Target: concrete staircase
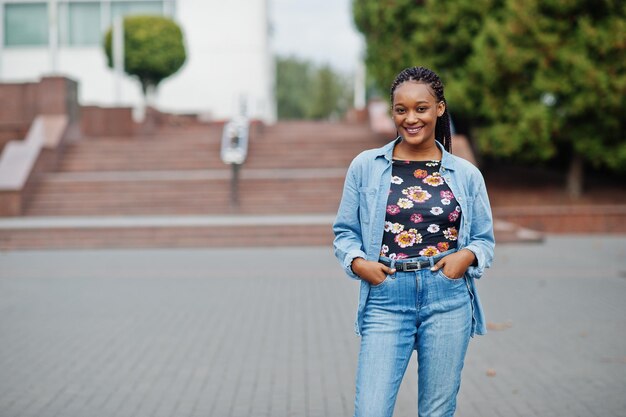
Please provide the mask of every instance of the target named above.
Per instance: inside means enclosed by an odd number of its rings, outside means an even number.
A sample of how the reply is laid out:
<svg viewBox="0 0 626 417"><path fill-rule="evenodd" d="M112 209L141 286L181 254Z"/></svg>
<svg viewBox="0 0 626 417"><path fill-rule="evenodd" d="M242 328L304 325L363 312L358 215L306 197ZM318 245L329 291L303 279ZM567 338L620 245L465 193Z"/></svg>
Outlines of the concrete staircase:
<svg viewBox="0 0 626 417"><path fill-rule="evenodd" d="M230 168L222 163L219 157L221 130L219 126L166 127L149 136L85 138L66 147L58 171L41 175L27 204L24 217L0 220L0 248L214 246L319 244L330 245L332 238L330 226L339 201L345 172L351 159L361 150L382 145L386 141L372 133L366 125L314 122L282 122L272 126L252 129L248 160L240 174L240 205L234 208L230 202Z"/></svg>
<svg viewBox="0 0 626 417"><path fill-rule="evenodd" d="M241 214L292 214L331 213L336 211L346 168L350 161L360 150L379 145L381 141L364 126L358 125L292 122L265 128L253 135L249 149L249 158L241 172L240 193L240 205L237 209L230 206L230 189L231 169L219 160L220 129L212 127L181 130L165 129L150 137L128 138L101 138L81 141L68 147L58 171L41 177L26 208L26 216L139 215L173 215L230 214L234 211Z"/></svg>

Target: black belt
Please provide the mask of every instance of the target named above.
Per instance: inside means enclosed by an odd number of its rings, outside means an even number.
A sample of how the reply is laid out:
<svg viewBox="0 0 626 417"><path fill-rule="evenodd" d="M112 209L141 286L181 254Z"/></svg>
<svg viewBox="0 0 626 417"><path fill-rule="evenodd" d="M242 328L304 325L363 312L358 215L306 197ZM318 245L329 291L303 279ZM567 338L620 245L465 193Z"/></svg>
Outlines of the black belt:
<svg viewBox="0 0 626 417"><path fill-rule="evenodd" d="M429 260L419 260L414 261L406 260L399 260L395 262L394 268L398 271L407 272L421 270L421 269L430 268L431 264ZM391 267L391 262L384 260L379 260L379 262L386 266Z"/></svg>

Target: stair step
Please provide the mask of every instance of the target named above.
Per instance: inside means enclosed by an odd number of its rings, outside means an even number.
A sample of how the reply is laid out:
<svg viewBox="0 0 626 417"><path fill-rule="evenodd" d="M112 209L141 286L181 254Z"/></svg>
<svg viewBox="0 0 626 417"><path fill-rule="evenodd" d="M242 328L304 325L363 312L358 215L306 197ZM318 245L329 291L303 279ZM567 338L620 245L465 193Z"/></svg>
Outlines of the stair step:
<svg viewBox="0 0 626 417"><path fill-rule="evenodd" d="M59 168L61 172L142 171L146 170L207 169L219 169L225 167L219 156L222 127L216 126L196 126L192 128L162 128L153 135L128 138L122 137L105 137L85 139L68 145L64 151L64 156ZM370 132L367 126L341 123L307 122L281 122L276 125L252 130L249 147L249 155L245 166L252 168L299 168L304 167L333 168L346 167L356 154L364 149L379 146L384 142Z"/></svg>
<svg viewBox="0 0 626 417"><path fill-rule="evenodd" d="M216 180L230 179L232 175L231 169L218 169L216 170L170 170L148 171L119 171L72 173L52 173L43 175L40 180L40 184L65 183L75 183L86 182L90 183L120 181L118 182L133 181L179 181ZM249 169L244 166L239 173L241 180L282 179L313 179L328 178L343 179L347 168L323 169L308 168L288 169Z"/></svg>
<svg viewBox="0 0 626 417"><path fill-rule="evenodd" d="M96 214L103 215L108 213L125 214L228 213L231 209L231 173L225 170L203 171L172 171L85 173L64 173L50 174L37 184L26 207L25 215L63 215ZM331 212L337 209L346 169L304 170L242 170L239 191L240 211L247 213L274 213Z"/></svg>
<svg viewBox="0 0 626 417"><path fill-rule="evenodd" d="M144 216L128 217L111 217L35 218L0 220L0 249L108 248L159 247L226 247L317 245L332 245L331 215L315 216L302 216L224 216L148 217Z"/></svg>
<svg viewBox="0 0 626 417"><path fill-rule="evenodd" d="M333 214L313 215L232 216L132 216L56 217L27 217L12 219L0 219L0 250L31 249L85 249L108 248L211 247L295 246L318 245L331 247L333 238L332 230ZM543 235L502 221L498 221L494 224L497 242L537 242L543 240Z"/></svg>

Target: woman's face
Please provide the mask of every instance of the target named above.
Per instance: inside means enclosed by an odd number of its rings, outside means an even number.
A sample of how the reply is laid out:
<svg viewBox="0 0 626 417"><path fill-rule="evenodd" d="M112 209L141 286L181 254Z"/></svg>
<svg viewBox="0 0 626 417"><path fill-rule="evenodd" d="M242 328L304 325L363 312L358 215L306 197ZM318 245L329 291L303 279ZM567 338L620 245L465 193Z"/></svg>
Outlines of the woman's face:
<svg viewBox="0 0 626 417"><path fill-rule="evenodd" d="M442 101L438 101L428 85L420 82L412 81L407 81L397 86L393 95L392 114L393 120L398 132L409 145L420 147L424 145L429 146L434 145L436 120L445 112L445 105Z"/></svg>

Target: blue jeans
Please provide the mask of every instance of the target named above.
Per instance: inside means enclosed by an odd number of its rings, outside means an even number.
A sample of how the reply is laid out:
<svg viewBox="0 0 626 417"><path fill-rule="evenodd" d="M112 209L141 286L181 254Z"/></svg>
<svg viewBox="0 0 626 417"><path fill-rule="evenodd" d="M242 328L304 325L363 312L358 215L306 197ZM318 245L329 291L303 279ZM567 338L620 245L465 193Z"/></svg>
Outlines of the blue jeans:
<svg viewBox="0 0 626 417"><path fill-rule="evenodd" d="M418 417L452 417L456 407L456 398L460 385L461 373L470 336L472 321L472 309L467 278L450 279L440 271L432 272L427 268L419 271L409 272L399 272L387 277L381 284L371 287L364 312L356 384L355 417L392 417L399 387L413 350L417 349L418 371Z"/></svg>

